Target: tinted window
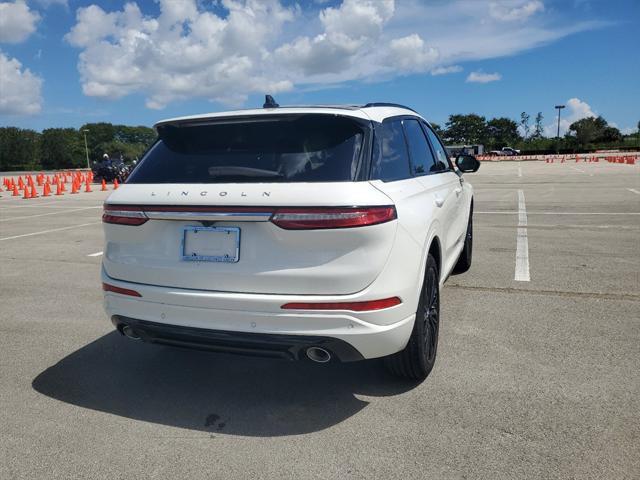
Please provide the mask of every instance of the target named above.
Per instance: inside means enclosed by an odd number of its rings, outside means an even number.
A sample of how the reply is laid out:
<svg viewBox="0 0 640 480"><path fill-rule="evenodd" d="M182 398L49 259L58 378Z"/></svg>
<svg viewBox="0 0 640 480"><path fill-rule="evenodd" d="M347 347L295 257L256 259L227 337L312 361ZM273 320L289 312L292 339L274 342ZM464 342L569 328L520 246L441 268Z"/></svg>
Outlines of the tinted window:
<svg viewBox="0 0 640 480"><path fill-rule="evenodd" d="M231 120L226 120L207 125L179 126L166 125L159 128L160 140L148 153L129 178L128 183L241 183L264 182L318 182L349 181L354 179L360 158L364 133L357 122L343 117L313 114L300 116L289 115L285 116Z"/></svg>
<svg viewBox="0 0 640 480"><path fill-rule="evenodd" d="M423 175L431 172L436 171L436 167L434 158L424 133L418 121L409 119L404 121L404 125L408 143L413 171L415 175Z"/></svg>
<svg viewBox="0 0 640 480"><path fill-rule="evenodd" d="M425 126L426 131L436 156L436 165L438 171L446 170L450 168L450 166L447 153L445 149L434 132L429 128Z"/></svg>
<svg viewBox="0 0 640 480"><path fill-rule="evenodd" d="M408 154L400 120L384 122L376 130L377 139L371 178L386 181L391 181L403 179L410 177Z"/></svg>

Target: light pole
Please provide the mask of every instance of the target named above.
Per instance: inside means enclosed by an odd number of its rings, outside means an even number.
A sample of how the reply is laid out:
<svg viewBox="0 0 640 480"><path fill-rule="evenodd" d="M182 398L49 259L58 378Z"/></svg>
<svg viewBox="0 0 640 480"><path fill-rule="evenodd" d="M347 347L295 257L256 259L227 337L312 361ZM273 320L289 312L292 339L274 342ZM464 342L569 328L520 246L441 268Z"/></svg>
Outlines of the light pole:
<svg viewBox="0 0 640 480"><path fill-rule="evenodd" d="M86 133L90 131L88 129L84 129L82 130L83 132L85 145L86 159L87 164L87 168L90 169L89 159L87 142L87 138Z"/></svg>
<svg viewBox="0 0 640 480"><path fill-rule="evenodd" d="M565 108L565 105L556 105L555 108L556 109L558 110L558 114L557 133L557 137L559 140L560 132L560 118L561 110Z"/></svg>

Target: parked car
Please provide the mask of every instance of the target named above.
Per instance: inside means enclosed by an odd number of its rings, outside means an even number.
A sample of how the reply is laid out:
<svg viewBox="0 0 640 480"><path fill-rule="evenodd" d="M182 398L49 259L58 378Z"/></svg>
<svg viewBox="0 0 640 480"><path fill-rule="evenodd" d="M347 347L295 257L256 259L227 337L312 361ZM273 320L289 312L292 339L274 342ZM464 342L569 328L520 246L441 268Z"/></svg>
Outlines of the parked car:
<svg viewBox="0 0 640 480"><path fill-rule="evenodd" d="M473 191L462 172L475 172L480 164L473 156L461 155L452 165L443 145L426 120L409 108L392 104L368 104L364 106L277 107L267 101L266 108L192 116L160 121L156 126L159 138L121 188L112 192L105 204L103 217L105 237L102 276L106 312L118 330L127 337L155 343L324 363L334 359L343 362L381 357L393 373L416 379L424 379L435 365L440 319L440 288L450 274L468 270L472 260Z"/></svg>
<svg viewBox="0 0 640 480"><path fill-rule="evenodd" d="M491 156L515 156L520 154L520 150L517 150L510 147L504 147L500 150L493 150L489 152L490 157Z"/></svg>

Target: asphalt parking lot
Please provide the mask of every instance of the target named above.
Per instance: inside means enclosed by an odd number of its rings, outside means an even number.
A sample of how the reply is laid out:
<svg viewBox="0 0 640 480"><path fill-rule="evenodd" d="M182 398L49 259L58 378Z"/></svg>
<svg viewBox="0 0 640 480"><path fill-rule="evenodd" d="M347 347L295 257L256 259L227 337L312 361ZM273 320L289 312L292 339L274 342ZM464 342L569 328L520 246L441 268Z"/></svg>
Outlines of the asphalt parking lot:
<svg viewBox="0 0 640 480"><path fill-rule="evenodd" d="M141 478L495 479L588 478L624 479L640 478L640 166L602 163L548 164L537 162L484 163L479 173L465 176L475 187L475 237L473 266L469 273L449 278L442 292L442 322L436 367L427 380L418 385L394 379L385 373L378 361L325 366L195 352L135 343L116 334L103 311L99 277L102 245L101 205L107 193L99 192L24 200L1 193L0 213L0 479Z"/></svg>

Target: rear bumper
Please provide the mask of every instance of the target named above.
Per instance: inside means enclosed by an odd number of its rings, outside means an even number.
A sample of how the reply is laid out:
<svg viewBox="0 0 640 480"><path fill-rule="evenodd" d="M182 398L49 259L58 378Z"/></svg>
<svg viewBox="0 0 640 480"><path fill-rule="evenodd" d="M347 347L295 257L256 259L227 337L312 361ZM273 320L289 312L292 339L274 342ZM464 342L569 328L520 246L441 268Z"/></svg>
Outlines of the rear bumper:
<svg viewBox="0 0 640 480"><path fill-rule="evenodd" d="M381 310L368 312L283 310L280 305L291 302L322 301L368 300L357 296L340 297L244 294L196 291L144 285L110 279L103 270L101 279L106 283L139 292L143 297L134 297L108 292L104 296L105 311L115 323L123 322L125 318L145 327L148 332L148 341L177 344L183 342L185 346L230 351L234 349L251 349L265 350L265 345L276 345L276 356L281 356L279 352L294 359L299 358L299 348L323 345L309 342L337 342L328 349L343 361L381 357L401 351L407 343L413 328L415 313L407 314L408 309L406 303ZM233 341L228 345L221 345L220 338ZM355 351L350 353L341 347L343 344Z"/></svg>
<svg viewBox="0 0 640 480"><path fill-rule="evenodd" d="M114 325L121 333L124 326L129 326L142 341L180 347L227 353L285 359L290 360L301 360L305 358L307 349L311 347L321 347L330 352L332 356L343 362L349 362L363 359L362 355L351 345L341 340L329 337L294 335L249 333L228 331L223 331L172 325L138 320L122 316L115 315L110 319Z"/></svg>

